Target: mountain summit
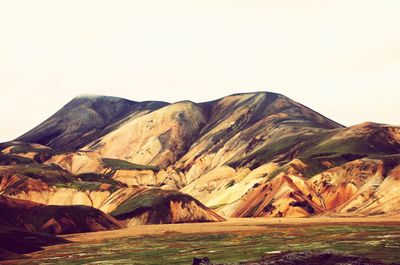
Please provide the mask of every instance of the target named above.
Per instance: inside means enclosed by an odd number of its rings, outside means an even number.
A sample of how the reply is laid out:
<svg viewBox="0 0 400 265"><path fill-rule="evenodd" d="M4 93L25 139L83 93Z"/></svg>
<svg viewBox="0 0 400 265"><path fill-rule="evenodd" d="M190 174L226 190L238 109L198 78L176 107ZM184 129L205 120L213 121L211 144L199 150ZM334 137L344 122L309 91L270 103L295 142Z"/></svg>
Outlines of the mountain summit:
<svg viewBox="0 0 400 265"><path fill-rule="evenodd" d="M287 128L302 127L326 129L341 128L342 126L315 112L279 94L263 92L231 95L211 102L197 103L186 101L171 104L157 101L137 102L120 98L101 96L80 96L75 98L44 122L30 131L15 140L19 141L36 143L65 150L72 150L86 147L98 147L99 143L104 145L103 149L108 149L108 141L113 140L113 152L118 152L120 157L128 158L132 152L125 154L123 150L116 150L119 144L124 144L129 141L135 142L135 148L140 149L136 144L145 141L144 137L152 138L152 144L162 146L160 149L168 149L168 153L173 153L171 159L175 162L194 142L214 135L218 130L218 146L224 143L237 133L255 128L259 128L283 126ZM149 159L141 159L136 155L137 159L126 159L134 161L149 163L161 163L154 156L146 154ZM133 131L141 131L140 135L135 135ZM183 149L174 150L170 147Z"/></svg>

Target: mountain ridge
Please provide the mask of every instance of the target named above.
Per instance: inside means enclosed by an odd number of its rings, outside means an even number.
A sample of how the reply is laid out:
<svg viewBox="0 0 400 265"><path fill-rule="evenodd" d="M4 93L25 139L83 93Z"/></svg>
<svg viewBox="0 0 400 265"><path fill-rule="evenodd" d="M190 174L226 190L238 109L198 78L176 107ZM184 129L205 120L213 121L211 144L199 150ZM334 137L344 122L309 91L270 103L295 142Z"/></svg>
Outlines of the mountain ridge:
<svg viewBox="0 0 400 265"><path fill-rule="evenodd" d="M279 98L285 98L293 102L294 101L280 94L269 92L249 92L247 93L238 93L210 101L197 103L189 100L184 100L172 103L160 101L142 101L140 102L118 97L98 95L79 95L75 97L58 111L51 116L42 123L31 130L15 139L16 141L20 141L36 143L47 145L51 147L61 147L61 143L65 145L65 141L58 143L52 142L46 138L54 138L54 135L48 134L43 139L37 136L37 134L43 133L44 130L52 131L53 134L57 134L59 129L53 123L55 118L65 122L65 116L70 111L79 108L81 116L85 111L88 117L83 120L90 123L90 119L101 119L91 127L100 127L103 129L125 118L134 111L148 110L150 112L158 109L158 108L185 102L190 102L199 107L206 109L209 105L229 97L255 95L273 95ZM117 112L117 115L111 117L107 117L108 113L94 105L102 103L107 105L111 105L117 103L123 105L122 111L112 110ZM67 133L71 133L78 128L69 129L69 128L62 127L61 129L67 130ZM96 115L90 112L98 112L97 109L103 112L102 115ZM82 143L72 145L73 148L82 147ZM76 117L75 123L80 120L78 118L82 119L82 117ZM318 113L315 113L326 119L326 117ZM314 112L314 111L300 104L303 107ZM46 123L51 123L48 125L43 128ZM63 115L62 119L57 117ZM105 123L102 127L100 123ZM332 123L336 122L330 120ZM60 139L55 140L60 141Z"/></svg>
<svg viewBox="0 0 400 265"><path fill-rule="evenodd" d="M109 213L120 205L128 205L127 214L134 216L132 224L145 224L149 222L174 222L219 221L231 217L305 217L321 215L359 216L396 214L400 212L400 194L396 194L396 186L399 182L400 152L400 127L368 122L346 127L281 94L266 92L238 93L210 101L197 103L188 100L171 103L156 101L137 102L114 97L96 96L83 96L75 98L48 119L15 141L0 145L0 158L2 181L0 187L10 196L47 204L60 203L70 205L83 203ZM170 196L171 192L181 192L178 197ZM166 198L179 198L177 202ZM166 207L149 202L159 202Z"/></svg>

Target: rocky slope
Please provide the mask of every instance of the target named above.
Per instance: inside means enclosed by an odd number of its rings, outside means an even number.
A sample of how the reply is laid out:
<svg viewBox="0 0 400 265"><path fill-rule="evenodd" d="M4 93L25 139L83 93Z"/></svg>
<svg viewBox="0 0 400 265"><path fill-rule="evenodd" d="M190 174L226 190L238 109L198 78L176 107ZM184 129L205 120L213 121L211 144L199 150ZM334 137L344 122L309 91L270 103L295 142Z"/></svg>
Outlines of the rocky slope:
<svg viewBox="0 0 400 265"><path fill-rule="evenodd" d="M5 196L0 196L0 224L6 226L19 228L31 232L36 232L52 234L63 234L87 232L121 229L125 226L113 218L94 208L86 206L48 206L30 201L16 199Z"/></svg>
<svg viewBox="0 0 400 265"><path fill-rule="evenodd" d="M114 129L126 119L140 116L163 106L167 103L159 102L136 102L124 99L114 97L94 96L80 96L75 98L56 113L44 122L24 135L20 136L17 140L30 143L37 143L49 146L55 148L60 148L69 150L79 148L99 137Z"/></svg>
<svg viewBox="0 0 400 265"><path fill-rule="evenodd" d="M138 194L154 189L157 196L150 201L161 202L171 191L178 191L196 198L185 204L183 198L179 204L189 206L186 210L168 201L168 214L164 218L153 212L157 206L131 223L147 222L157 216L158 222L181 222L176 216L196 216L195 220L203 220L202 210L206 212L207 220L220 220L208 207L225 217L273 217L277 216L298 217L321 215L372 215L395 214L400 211L400 195L397 189L399 179L400 153L400 127L373 123L365 123L347 128L282 95L264 92L232 95L207 103L195 103L187 101L175 103L147 102L140 103L109 97L84 97L76 98L42 124L13 142L1 145L0 164L34 168L39 166L58 170L63 177L70 177L62 183L46 180L39 185L37 177L23 180L21 185L31 185L29 192L20 192L14 188L14 196L44 203L78 204L90 205L109 213L125 202L130 202L132 195L123 195L121 200L118 194ZM138 213L134 206L132 211L124 211L122 215Z"/></svg>
<svg viewBox="0 0 400 265"><path fill-rule="evenodd" d="M127 200L126 200L114 210L112 210L110 214L120 220L127 220L129 225L146 224L158 224L179 223L224 221L224 219L205 206L197 200L192 198L191 196L174 191L165 191L157 189L149 189L147 190L141 190L137 192Z"/></svg>
<svg viewBox="0 0 400 265"><path fill-rule="evenodd" d="M0 185L0 193L7 196L1 199L6 202L5 198L17 198L32 202L48 205L48 207L55 205L59 206L82 205L96 208L107 214L111 214L128 225L141 224L156 224L169 223L223 221L224 219L195 199L188 195L175 191L162 190L157 188L149 188L133 185L129 186L99 174L89 174L73 175L56 166L37 165L16 165L0 166L0 175L2 179ZM70 211L68 207L62 208L47 208L45 209L58 210L62 213ZM82 216L77 216L80 222Z"/></svg>
<svg viewBox="0 0 400 265"><path fill-rule="evenodd" d="M111 97L80 97L74 99L55 114L36 128L17 139L23 142L43 144L56 149L80 148L99 152L103 157L118 158L134 163L167 166L173 164L181 158L186 167L192 162L193 158L199 159L209 154L213 154L220 149L224 154L226 149L231 149L236 145L237 153L242 154L259 147L267 137L277 137L283 132L297 131L296 127L314 130L340 128L340 125L305 107L281 95L265 92L233 95L211 102L197 104L189 101L180 102L172 104L156 102L143 102L139 103ZM264 129L260 135L259 131L260 127ZM227 158L223 157L221 163L225 162Z"/></svg>

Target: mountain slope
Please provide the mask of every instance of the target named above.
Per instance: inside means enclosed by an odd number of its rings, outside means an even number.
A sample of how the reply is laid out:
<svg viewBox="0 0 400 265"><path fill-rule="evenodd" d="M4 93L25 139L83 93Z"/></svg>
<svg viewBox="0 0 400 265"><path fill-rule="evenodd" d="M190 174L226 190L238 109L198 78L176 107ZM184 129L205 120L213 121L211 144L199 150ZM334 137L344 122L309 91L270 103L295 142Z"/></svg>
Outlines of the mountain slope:
<svg viewBox="0 0 400 265"><path fill-rule="evenodd" d="M188 182L192 181L202 174L216 167L228 164L230 161L245 157L261 148L269 146L271 142L277 141L286 135L303 134L307 134L324 131L336 128L342 128L342 126L315 112L297 103L282 95L271 93L248 93L229 96L208 104L210 107L210 118L206 125L202 130L199 139L194 143L190 149L180 160L182 164L179 169L188 171Z"/></svg>
<svg viewBox="0 0 400 265"><path fill-rule="evenodd" d="M99 152L102 156L122 159L139 164L147 164L163 166L167 166L174 163L190 146L193 141L197 138L198 131L206 123L206 118L201 108L191 102L181 102L169 105L139 117L131 118L120 127L101 138L94 143L88 145L84 150L94 150Z"/></svg>
<svg viewBox="0 0 400 265"><path fill-rule="evenodd" d="M179 192L171 191L166 191L155 189L151 189L139 192L112 211L110 214L118 219L123 220L129 219L129 225L136 224L156 224L179 223L224 221L224 219L190 196Z"/></svg>
<svg viewBox="0 0 400 265"><path fill-rule="evenodd" d="M42 124L17 139L19 141L42 144L50 147L69 150L87 145L84 149L98 151L104 156L124 159L132 162L167 166L184 157L181 161L186 164L191 163L192 153L203 154L225 148L232 148L235 142L247 144L249 148L254 149L273 132L277 134L283 130L295 130L299 127L325 129L340 128L340 125L305 107L279 94L260 92L254 93L232 95L215 101L197 104L188 101L171 104L159 102L135 102L117 98L96 96L90 97L79 97L74 99ZM265 133L257 138L256 132L259 127L265 127ZM239 138L238 133L242 131L246 132Z"/></svg>
<svg viewBox="0 0 400 265"><path fill-rule="evenodd" d="M79 229L88 229L85 215L93 214L96 221L89 222L100 228L104 227L101 223L110 216L105 214L111 214L127 224L153 224L170 223L223 221L224 219L194 198L186 194L176 191L171 191L154 188L141 187L134 185L127 186L107 176L97 173L89 173L77 175L73 175L56 166L36 164L37 165L16 165L0 166L0 205L5 207L0 214L4 214L3 221L10 220L10 223L2 223L6 225L16 224L14 219L23 220L23 224L30 223L34 215L43 216L45 222L49 221L52 228L56 227L60 233L67 233L73 229L78 229L73 223L79 223ZM31 226L43 229L43 222L36 223L32 222ZM22 199L27 203L13 203L15 199ZM100 209L105 215L96 215L99 211L90 207ZM62 225L66 219L72 228L66 224L66 229ZM27 214L21 217L22 210ZM13 208L22 209L20 212ZM31 230L35 231L45 231L43 230ZM73 220L68 219L69 215Z"/></svg>
<svg viewBox="0 0 400 265"><path fill-rule="evenodd" d="M17 141L42 144L51 147L65 149L69 150L79 148L110 131L126 118L135 115L139 116L165 105L167 103L159 102L136 102L114 97L96 96L83 96L75 98L44 122L30 131L16 139Z"/></svg>
<svg viewBox="0 0 400 265"><path fill-rule="evenodd" d="M0 224L12 227L23 229L32 232L38 232L52 234L62 234L86 232L120 229L125 226L113 218L94 208L86 206L47 206L29 201L16 199L5 196L0 196Z"/></svg>
<svg viewBox="0 0 400 265"><path fill-rule="evenodd" d="M84 181L67 180L90 194L95 191L90 188L111 185L96 195L96 206L109 214L120 205L115 201L129 201L138 192L161 192L154 200L159 202L172 191L178 191L191 196L225 217L236 216L240 217L311 216L320 214L349 215L395 214L400 211L400 196L393 185L397 185L400 160L400 127L374 123L365 123L347 128L300 104L280 94L263 92L230 95L210 102L196 103L185 101L171 104L156 102L138 103L115 98L77 98L42 124L19 139L29 142L11 142L1 146L0 164L16 164L34 168L38 166L56 167L62 172L86 178ZM73 194L68 191L68 202L83 201L89 205L93 203L81 193ZM162 209L153 204L146 212L146 216L157 216L157 220L174 220L171 215L159 216L150 209ZM21 198L35 199L41 188L29 193L18 193ZM53 195L41 196L46 204ZM128 213L138 216L136 206ZM60 127L68 132L59 134ZM49 148L38 144L49 144ZM181 213L188 210L180 208ZM34 180L25 180L32 184Z"/></svg>

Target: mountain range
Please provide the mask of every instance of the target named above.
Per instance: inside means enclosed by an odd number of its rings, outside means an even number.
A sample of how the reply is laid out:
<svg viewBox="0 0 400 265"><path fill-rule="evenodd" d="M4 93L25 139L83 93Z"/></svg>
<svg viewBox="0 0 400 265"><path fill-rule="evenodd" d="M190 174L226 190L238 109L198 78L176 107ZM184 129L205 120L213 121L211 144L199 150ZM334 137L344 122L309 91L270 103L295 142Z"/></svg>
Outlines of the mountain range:
<svg viewBox="0 0 400 265"><path fill-rule="evenodd" d="M232 217L287 217L396 215L400 213L400 127L369 122L349 127L344 126L280 94L264 92L231 95L214 101L199 103L188 101L172 103L157 101L136 102L121 98L102 96L80 96L75 98L44 122L13 141L0 144L0 208L9 209L1 212L3 221L0 225L11 227L15 218L21 221L17 228L33 232L63 233L80 232L77 226L85 227L84 231L95 231L144 224L219 221ZM72 207L91 214L68 214L69 222L63 217L67 211L77 212ZM41 212L39 221L31 211ZM92 216L89 222L86 216Z"/></svg>

